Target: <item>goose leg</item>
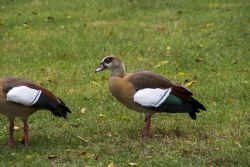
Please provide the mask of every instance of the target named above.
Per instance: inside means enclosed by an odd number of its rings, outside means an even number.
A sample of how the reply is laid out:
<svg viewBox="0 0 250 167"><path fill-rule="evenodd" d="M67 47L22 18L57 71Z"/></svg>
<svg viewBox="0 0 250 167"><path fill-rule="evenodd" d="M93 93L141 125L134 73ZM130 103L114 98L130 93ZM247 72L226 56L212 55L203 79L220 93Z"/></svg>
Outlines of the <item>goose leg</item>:
<svg viewBox="0 0 250 167"><path fill-rule="evenodd" d="M153 115L149 114L146 114L145 117L145 125L143 133L143 136L145 140L149 138L149 133L151 122L151 116Z"/></svg>
<svg viewBox="0 0 250 167"><path fill-rule="evenodd" d="M9 132L8 145L13 145L14 142L13 141L14 125L14 120L10 120L9 123Z"/></svg>
<svg viewBox="0 0 250 167"><path fill-rule="evenodd" d="M24 145L27 146L28 146L28 121L27 120L23 120L23 123L24 127L23 125L24 137Z"/></svg>

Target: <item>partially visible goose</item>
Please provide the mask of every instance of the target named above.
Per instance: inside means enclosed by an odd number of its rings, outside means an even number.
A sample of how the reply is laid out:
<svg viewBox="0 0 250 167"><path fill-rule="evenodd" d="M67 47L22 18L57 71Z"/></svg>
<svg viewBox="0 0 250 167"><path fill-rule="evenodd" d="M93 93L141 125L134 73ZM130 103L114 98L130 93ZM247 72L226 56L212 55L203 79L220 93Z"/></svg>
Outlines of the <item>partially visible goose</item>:
<svg viewBox="0 0 250 167"><path fill-rule="evenodd" d="M149 136L149 132L151 121L151 116L156 113L166 112L171 113L188 113L190 117L194 120L196 119L196 113L201 112L198 110L207 110L202 104L192 97L192 92L180 84L174 83L167 79L157 74L153 73L149 71L138 71L130 73L125 76L125 69L124 65L121 60L117 57L112 55L104 58L95 72L99 72L107 69L111 69L111 74L108 81L109 89L112 95L119 101L123 104L130 109L140 112L145 113L145 125L143 135L146 140Z"/></svg>
<svg viewBox="0 0 250 167"><path fill-rule="evenodd" d="M24 142L25 146L28 146L28 123L27 121L29 116L35 112L42 109L50 110L53 115L66 118L68 113L72 113L70 110L60 98L56 96L50 91L32 82L22 78L8 77L4 78L0 78L0 113L8 117L9 123L9 133L8 144L13 146L13 141L14 121L15 117L20 117L24 124L23 128L24 134Z"/></svg>

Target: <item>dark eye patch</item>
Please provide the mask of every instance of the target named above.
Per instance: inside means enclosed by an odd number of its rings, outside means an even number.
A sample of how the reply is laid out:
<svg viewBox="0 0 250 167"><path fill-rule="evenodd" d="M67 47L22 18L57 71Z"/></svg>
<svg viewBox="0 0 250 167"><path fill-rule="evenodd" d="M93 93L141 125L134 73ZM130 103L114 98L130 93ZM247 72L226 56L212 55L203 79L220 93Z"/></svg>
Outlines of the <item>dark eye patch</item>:
<svg viewBox="0 0 250 167"><path fill-rule="evenodd" d="M105 59L104 62L108 64L112 62L113 58L111 57L109 57Z"/></svg>

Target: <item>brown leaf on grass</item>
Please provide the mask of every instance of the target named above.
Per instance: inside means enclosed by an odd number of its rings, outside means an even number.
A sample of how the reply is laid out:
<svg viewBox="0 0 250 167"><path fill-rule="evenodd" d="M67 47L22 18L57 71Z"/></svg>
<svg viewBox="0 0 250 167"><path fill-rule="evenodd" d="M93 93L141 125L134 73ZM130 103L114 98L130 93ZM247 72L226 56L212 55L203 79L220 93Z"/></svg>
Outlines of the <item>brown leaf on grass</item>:
<svg viewBox="0 0 250 167"><path fill-rule="evenodd" d="M26 158L28 160L32 160L32 156L31 155L27 155Z"/></svg>
<svg viewBox="0 0 250 167"><path fill-rule="evenodd" d="M206 28L204 29L212 27L214 24L215 23L206 23L202 25L202 28Z"/></svg>
<svg viewBox="0 0 250 167"><path fill-rule="evenodd" d="M138 166L138 163L132 162L127 163L131 166Z"/></svg>
<svg viewBox="0 0 250 167"><path fill-rule="evenodd" d="M235 144L241 148L242 148L241 144L239 143L241 142L235 141Z"/></svg>
<svg viewBox="0 0 250 167"><path fill-rule="evenodd" d="M69 93L75 93L76 92L75 89L71 88L70 90L69 88Z"/></svg>
<svg viewBox="0 0 250 167"><path fill-rule="evenodd" d="M234 98L230 97L227 99L228 103L233 104L237 102L238 101Z"/></svg>
<svg viewBox="0 0 250 167"><path fill-rule="evenodd" d="M215 106L217 106L217 102L213 101L212 100L212 104Z"/></svg>
<svg viewBox="0 0 250 167"><path fill-rule="evenodd" d="M183 77L187 74L184 72L178 72L176 75L180 77Z"/></svg>
<svg viewBox="0 0 250 167"><path fill-rule="evenodd" d="M98 153L95 158L96 161L98 161L100 156Z"/></svg>
<svg viewBox="0 0 250 167"><path fill-rule="evenodd" d="M21 127L15 126L14 125L14 130L19 130L20 128Z"/></svg>
<svg viewBox="0 0 250 167"><path fill-rule="evenodd" d="M98 116L103 118L104 116L105 118L105 115L100 113Z"/></svg>
<svg viewBox="0 0 250 167"><path fill-rule="evenodd" d="M140 61L148 61L148 59L144 57L138 56L136 56L137 60Z"/></svg>
<svg viewBox="0 0 250 167"><path fill-rule="evenodd" d="M65 129L69 128L69 124L67 123L63 123L61 126L61 128Z"/></svg>
<svg viewBox="0 0 250 167"><path fill-rule="evenodd" d="M157 26L156 30L157 28L157 31L161 32L165 32L166 30L166 28L161 26Z"/></svg>
<svg viewBox="0 0 250 167"><path fill-rule="evenodd" d="M156 66L155 64L154 68L157 68L168 63L168 61L163 61L159 62Z"/></svg>
<svg viewBox="0 0 250 167"><path fill-rule="evenodd" d="M112 161L109 165L108 163L108 167L115 167L115 166Z"/></svg>
<svg viewBox="0 0 250 167"><path fill-rule="evenodd" d="M28 22L24 22L23 25L25 27L29 26L28 25Z"/></svg>
<svg viewBox="0 0 250 167"><path fill-rule="evenodd" d="M86 108L81 108L80 111L83 115L84 114L86 110Z"/></svg>
<svg viewBox="0 0 250 167"><path fill-rule="evenodd" d="M78 157L85 157L88 153L85 151L80 151L78 155Z"/></svg>
<svg viewBox="0 0 250 167"><path fill-rule="evenodd" d="M73 152L75 151L71 149L66 149L67 154L68 153Z"/></svg>
<svg viewBox="0 0 250 167"><path fill-rule="evenodd" d="M192 80L192 81L186 83L185 86L185 87L190 88L191 87L196 83L198 82L196 80Z"/></svg>
<svg viewBox="0 0 250 167"><path fill-rule="evenodd" d="M232 63L233 64L238 64L238 61L237 60L233 60Z"/></svg>

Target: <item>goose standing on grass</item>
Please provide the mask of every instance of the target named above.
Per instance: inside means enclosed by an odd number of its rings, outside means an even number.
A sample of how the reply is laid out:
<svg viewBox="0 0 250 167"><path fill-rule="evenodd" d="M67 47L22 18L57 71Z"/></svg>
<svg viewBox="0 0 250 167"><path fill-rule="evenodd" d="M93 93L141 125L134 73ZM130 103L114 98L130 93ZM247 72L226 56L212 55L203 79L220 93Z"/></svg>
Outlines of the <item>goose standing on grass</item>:
<svg viewBox="0 0 250 167"><path fill-rule="evenodd" d="M53 115L66 118L67 117L67 113L71 113L70 109L69 109L61 99L48 90L32 82L22 78L7 77L5 78L0 78L0 113L8 117L9 123L9 133L8 144L13 146L13 141L14 121L15 117L20 117L24 124L23 128L24 134L24 142L25 146L28 146L28 117L35 112L42 109L50 110Z"/></svg>
<svg viewBox="0 0 250 167"><path fill-rule="evenodd" d="M166 112L171 113L188 113L190 117L194 120L196 119L196 113L201 112L198 110L207 110L202 104L192 97L192 92L180 84L174 83L167 79L157 74L147 71L137 71L130 73L125 77L125 69L124 65L121 60L117 57L112 55L104 58L95 72L99 72L107 69L111 69L111 74L108 81L109 89L112 95L119 101L123 104L130 109L140 112L145 113L145 125L143 133L144 139L147 139L149 136L149 132L151 121L151 116L156 113Z"/></svg>

